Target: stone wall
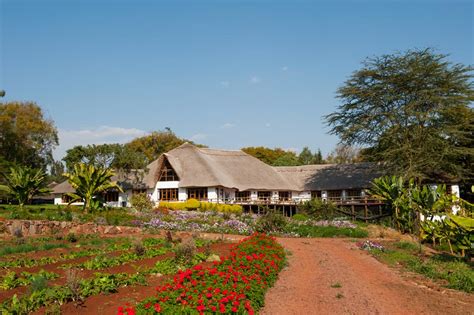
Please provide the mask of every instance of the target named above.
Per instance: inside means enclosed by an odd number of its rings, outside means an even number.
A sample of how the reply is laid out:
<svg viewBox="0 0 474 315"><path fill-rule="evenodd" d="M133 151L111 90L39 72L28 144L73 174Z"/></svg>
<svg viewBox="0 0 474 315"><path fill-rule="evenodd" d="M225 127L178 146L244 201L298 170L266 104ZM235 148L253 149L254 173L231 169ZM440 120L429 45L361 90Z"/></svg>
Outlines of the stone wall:
<svg viewBox="0 0 474 315"><path fill-rule="evenodd" d="M93 223L83 223L62 221L32 220L5 220L0 222L0 233L6 235L13 235L17 230L21 230L23 236L46 235L66 235L70 233L79 234L109 234L113 235L118 234L134 234L141 233L141 229L137 227L111 226L105 225L100 225Z"/></svg>

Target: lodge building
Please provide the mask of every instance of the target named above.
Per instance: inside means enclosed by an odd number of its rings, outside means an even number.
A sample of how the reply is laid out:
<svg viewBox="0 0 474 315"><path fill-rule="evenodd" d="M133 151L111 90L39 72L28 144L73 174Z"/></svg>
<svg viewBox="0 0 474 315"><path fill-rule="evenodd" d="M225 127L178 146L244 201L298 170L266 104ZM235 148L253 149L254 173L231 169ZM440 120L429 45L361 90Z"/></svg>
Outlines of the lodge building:
<svg viewBox="0 0 474 315"><path fill-rule="evenodd" d="M374 163L332 164L279 167L273 167L242 151L221 150L202 148L186 143L162 155L156 160L149 164L146 171L129 174L118 174L112 179L120 184L125 192L107 191L102 198L110 206L130 206L129 201L132 194L139 192L147 192L152 200L158 205L160 201L185 201L190 198L217 203L234 203L248 206L264 204L269 205L293 205L317 197L341 204L345 203L354 204L367 202L366 189L370 187L372 180L384 174L381 164ZM55 204L65 204L70 201L65 194L74 191L67 181L54 186Z"/></svg>

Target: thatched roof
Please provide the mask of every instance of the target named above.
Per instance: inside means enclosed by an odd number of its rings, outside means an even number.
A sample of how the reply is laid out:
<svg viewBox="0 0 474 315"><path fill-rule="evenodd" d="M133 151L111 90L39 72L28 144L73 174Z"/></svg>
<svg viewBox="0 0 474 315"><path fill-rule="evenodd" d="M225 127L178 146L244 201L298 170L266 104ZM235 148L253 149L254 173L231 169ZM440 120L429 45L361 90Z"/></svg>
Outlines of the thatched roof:
<svg viewBox="0 0 474 315"><path fill-rule="evenodd" d="M355 189L370 188L372 180L383 175L383 166L376 163L355 163L351 164L328 164L282 167L275 167L275 170L289 180L295 187L299 191L330 190Z"/></svg>
<svg viewBox="0 0 474 315"><path fill-rule="evenodd" d="M205 148L199 148L188 143L186 143L164 154L157 160L155 165L149 164L150 171L155 173L155 182L165 158L169 162L179 178L179 187L212 187L219 186L237 189L241 191L248 190L291 190L292 186L288 181L271 167L254 157L241 151L218 150Z"/></svg>
<svg viewBox="0 0 474 315"><path fill-rule="evenodd" d="M282 167L273 167L242 151L221 150L201 148L188 143L186 143L162 155L156 160L149 164L146 172L138 174L132 172L127 174L123 173L116 175L112 179L118 182L124 189L137 188L154 188L159 177L160 171L167 160L179 178L179 187L214 187L218 186L237 189L241 191L249 190L298 191L325 190L355 189L368 188L372 180L383 175L382 166L375 163L331 164ZM54 194L73 192L74 188L66 181L55 186L53 190Z"/></svg>

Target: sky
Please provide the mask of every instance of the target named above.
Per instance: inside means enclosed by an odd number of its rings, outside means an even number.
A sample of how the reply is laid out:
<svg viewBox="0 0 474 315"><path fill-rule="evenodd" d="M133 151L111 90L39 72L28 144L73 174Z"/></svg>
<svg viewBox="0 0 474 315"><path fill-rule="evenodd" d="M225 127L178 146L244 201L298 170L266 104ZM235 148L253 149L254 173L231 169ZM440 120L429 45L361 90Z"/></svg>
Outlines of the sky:
<svg viewBox="0 0 474 315"><path fill-rule="evenodd" d="M365 58L417 48L432 47L440 53L449 54L449 61L473 65L474 1L430 1L426 0L396 1L229 1L51 0L0 0L0 89L7 91L3 101L33 101L42 107L46 116L54 121L59 133L60 143L54 154L57 159L61 159L67 149L80 144L125 142L153 131L170 127L177 135L214 148L237 149L248 146L278 147L300 151L305 145L314 151L319 147L325 156L338 144L338 137L329 134L323 116L335 111L340 102L335 96L337 90Z"/></svg>

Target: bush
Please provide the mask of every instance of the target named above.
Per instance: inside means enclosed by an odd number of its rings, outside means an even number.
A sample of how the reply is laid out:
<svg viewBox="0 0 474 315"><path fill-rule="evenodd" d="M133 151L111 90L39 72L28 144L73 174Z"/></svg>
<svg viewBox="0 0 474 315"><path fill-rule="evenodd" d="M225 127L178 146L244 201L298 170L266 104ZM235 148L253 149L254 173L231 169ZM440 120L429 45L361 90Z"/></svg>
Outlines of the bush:
<svg viewBox="0 0 474 315"><path fill-rule="evenodd" d="M154 206L154 202L150 199L147 193L140 193L136 194L133 194L130 200L132 207L141 212L144 211L148 211L152 210Z"/></svg>
<svg viewBox="0 0 474 315"><path fill-rule="evenodd" d="M320 220L325 220L334 218L336 216L338 208L333 202L329 201L325 201L319 198L315 198L308 201L304 202L299 209L302 213L306 214L315 219Z"/></svg>
<svg viewBox="0 0 474 315"><path fill-rule="evenodd" d="M69 242L73 243L77 242L78 239L77 238L75 234L74 233L70 233L66 236L66 240Z"/></svg>
<svg viewBox="0 0 474 315"><path fill-rule="evenodd" d="M188 199L185 203L185 208L188 210L194 210L199 208L200 206L200 202L198 200L191 198L192 199Z"/></svg>
<svg viewBox="0 0 474 315"><path fill-rule="evenodd" d="M269 233L274 232L283 232L287 225L287 218L280 214L272 210L267 209L266 213L259 218L256 222L255 230L259 232Z"/></svg>
<svg viewBox="0 0 474 315"><path fill-rule="evenodd" d="M305 221L309 219L309 217L307 215L299 213L300 214L296 214L291 217L291 219L295 220L296 221Z"/></svg>

